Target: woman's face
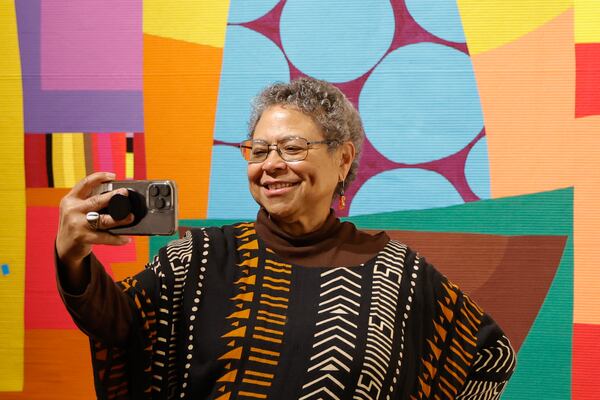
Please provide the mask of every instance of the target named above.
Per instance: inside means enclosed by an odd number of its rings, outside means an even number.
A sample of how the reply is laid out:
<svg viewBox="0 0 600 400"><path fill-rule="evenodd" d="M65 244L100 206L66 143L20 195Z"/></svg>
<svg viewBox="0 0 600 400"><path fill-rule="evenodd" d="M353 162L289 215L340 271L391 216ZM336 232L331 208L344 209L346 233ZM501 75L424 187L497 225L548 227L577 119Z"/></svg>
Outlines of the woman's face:
<svg viewBox="0 0 600 400"><path fill-rule="evenodd" d="M248 177L251 194L257 202L267 210L271 217L281 224L301 224L305 226L323 222L329 212L334 191L338 182L346 176L354 155L354 148L351 143L347 143L330 152L326 144L317 144L311 147L305 160L293 162L284 162L275 149L270 151L266 160L261 163L248 163ZM253 138L262 140L272 145L285 137L294 136L302 137L309 141L319 141L324 139L321 129L311 118L294 108L275 105L265 110L261 116L255 128Z"/></svg>

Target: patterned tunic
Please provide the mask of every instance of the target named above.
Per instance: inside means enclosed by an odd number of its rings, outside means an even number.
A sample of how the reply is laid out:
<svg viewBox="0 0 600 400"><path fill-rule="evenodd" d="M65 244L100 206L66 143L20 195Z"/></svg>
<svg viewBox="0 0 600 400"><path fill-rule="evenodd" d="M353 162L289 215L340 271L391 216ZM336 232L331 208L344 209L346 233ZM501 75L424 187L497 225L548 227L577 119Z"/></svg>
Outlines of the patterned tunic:
<svg viewBox="0 0 600 400"><path fill-rule="evenodd" d="M401 243L392 240L373 260L354 267L305 267L284 262L257 237L253 222L230 226L194 230L163 248L144 271L118 284L129 299L136 320L126 345L109 345L91 338L96 388L99 398L219 399L498 399L515 366L515 355L508 340L493 320L463 293L417 254Z"/></svg>

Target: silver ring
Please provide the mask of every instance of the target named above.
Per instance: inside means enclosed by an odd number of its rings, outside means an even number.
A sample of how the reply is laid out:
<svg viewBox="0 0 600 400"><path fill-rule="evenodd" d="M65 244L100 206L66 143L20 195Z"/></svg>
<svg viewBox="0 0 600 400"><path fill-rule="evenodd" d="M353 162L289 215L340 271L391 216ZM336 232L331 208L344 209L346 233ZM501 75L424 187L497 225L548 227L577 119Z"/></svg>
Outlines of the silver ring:
<svg viewBox="0 0 600 400"><path fill-rule="evenodd" d="M92 230L98 230L99 221L100 219L100 214L97 212L93 211L86 213L86 219L88 223L88 224Z"/></svg>

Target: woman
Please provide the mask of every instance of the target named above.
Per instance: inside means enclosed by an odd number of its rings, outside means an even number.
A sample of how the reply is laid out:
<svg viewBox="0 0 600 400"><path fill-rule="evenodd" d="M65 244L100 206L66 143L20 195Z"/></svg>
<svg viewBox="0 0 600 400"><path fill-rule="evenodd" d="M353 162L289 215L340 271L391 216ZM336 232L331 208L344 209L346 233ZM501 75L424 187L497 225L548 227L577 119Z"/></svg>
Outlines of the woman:
<svg viewBox="0 0 600 400"><path fill-rule="evenodd" d="M115 285L91 252L92 243L122 245L128 240L102 231L131 222L131 218L117 223L104 214L95 230L86 221L86 213L104 208L113 193L90 196L94 188L114 175L94 173L76 185L61 203L61 219L56 243L59 290L74 320L91 338L96 388L99 398L298 399L345 399L498 398L513 370L516 358L507 338L488 315L416 253L383 233L373 236L357 230L352 224L338 221L330 207L335 196L343 202L343 189L355 176L364 133L358 113L341 92L326 82L305 78L286 84L275 84L264 90L254 104L249 139L239 146L247 162L250 192L261 207L255 222L245 222L229 226L194 230L162 249L144 271Z"/></svg>

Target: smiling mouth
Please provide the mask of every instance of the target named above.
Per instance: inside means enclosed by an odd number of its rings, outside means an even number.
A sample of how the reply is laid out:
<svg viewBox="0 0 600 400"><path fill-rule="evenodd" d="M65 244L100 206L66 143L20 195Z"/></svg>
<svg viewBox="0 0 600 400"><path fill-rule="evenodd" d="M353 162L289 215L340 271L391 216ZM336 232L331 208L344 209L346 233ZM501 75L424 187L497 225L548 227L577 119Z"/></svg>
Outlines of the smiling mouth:
<svg viewBox="0 0 600 400"><path fill-rule="evenodd" d="M291 187L297 185L297 183L277 183L273 184L268 184L263 186L269 190L274 190L286 188Z"/></svg>

